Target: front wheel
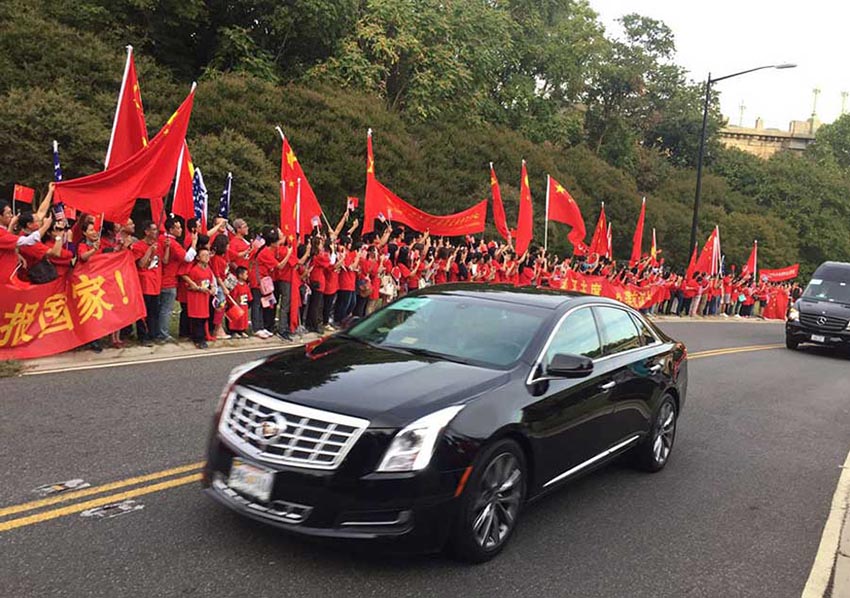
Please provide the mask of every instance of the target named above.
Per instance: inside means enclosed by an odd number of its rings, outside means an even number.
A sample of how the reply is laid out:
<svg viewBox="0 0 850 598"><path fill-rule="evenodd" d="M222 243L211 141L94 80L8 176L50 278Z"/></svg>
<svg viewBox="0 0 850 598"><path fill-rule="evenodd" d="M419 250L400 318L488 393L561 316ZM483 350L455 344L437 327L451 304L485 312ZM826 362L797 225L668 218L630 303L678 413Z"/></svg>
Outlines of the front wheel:
<svg viewBox="0 0 850 598"><path fill-rule="evenodd" d="M785 343L787 348L791 350L796 350L798 347L799 343L788 336L786 336Z"/></svg>
<svg viewBox="0 0 850 598"><path fill-rule="evenodd" d="M514 530L525 498L527 475L524 453L517 443L506 438L486 448L475 465L471 476L462 495L458 517L450 544L450 548L455 557L468 562L481 563L492 559L503 549Z"/></svg>
<svg viewBox="0 0 850 598"><path fill-rule="evenodd" d="M662 470L669 459L674 444L678 412L675 401L670 395L666 395L660 404L649 435L634 449L635 465L641 470L653 473Z"/></svg>

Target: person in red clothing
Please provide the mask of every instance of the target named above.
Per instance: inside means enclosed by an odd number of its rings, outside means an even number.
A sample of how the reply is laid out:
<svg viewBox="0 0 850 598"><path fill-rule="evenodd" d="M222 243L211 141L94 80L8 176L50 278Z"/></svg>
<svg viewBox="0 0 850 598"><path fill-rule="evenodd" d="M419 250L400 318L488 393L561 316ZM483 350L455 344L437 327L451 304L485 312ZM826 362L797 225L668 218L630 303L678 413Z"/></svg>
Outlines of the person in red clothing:
<svg viewBox="0 0 850 598"><path fill-rule="evenodd" d="M24 245L19 248L19 252L24 261L19 277L25 280L30 280L28 273L29 269L34 267L44 259L49 260L59 256L62 250L64 228L63 230L52 232L53 236L49 236L49 241L47 240L29 245ZM22 229L22 235L29 235L39 230L39 225L36 214L29 212L22 215L19 222ZM51 228L55 228L55 223Z"/></svg>
<svg viewBox="0 0 850 598"><path fill-rule="evenodd" d="M323 292L322 319L322 323L326 329L330 327L331 317L339 288L339 279L342 262L340 255L340 248L337 243L332 243L331 246L333 250L330 254L330 264L326 271L326 279Z"/></svg>
<svg viewBox="0 0 850 598"><path fill-rule="evenodd" d="M262 338L270 338L274 333L276 304L274 280L279 271L287 265L293 252L291 244L280 260L276 258L276 247L281 242L280 233L277 228L265 227L262 233L264 244L257 252L255 259L261 289L269 289L261 298L261 308L262 324L260 330L255 330L256 335Z"/></svg>
<svg viewBox="0 0 850 598"><path fill-rule="evenodd" d="M146 318L137 322L137 335L141 343L145 346L151 346L158 329L159 301L162 278L161 258L157 240L159 231L156 223L148 220L142 224L143 239L132 245L131 249L135 257L140 284L146 309Z"/></svg>
<svg viewBox="0 0 850 598"><path fill-rule="evenodd" d="M241 338L249 338L247 331L248 327L248 319L250 299L251 294L248 282L248 272L246 267L236 267L235 274L237 283L231 291L230 296L232 300L231 305L236 304L242 308L242 315L238 318L230 319L228 327L233 336Z"/></svg>
<svg viewBox="0 0 850 598"><path fill-rule="evenodd" d="M42 220L39 228L27 234L17 235L10 231L16 228L19 222L19 217L12 214L11 207L4 201L0 201L0 284L7 283L23 261L19 254L19 248L39 243L42 237L52 225L52 219L48 216Z"/></svg>
<svg viewBox="0 0 850 598"><path fill-rule="evenodd" d="M187 274L183 275L188 287L187 294L188 314L190 321L191 338L197 347L203 349L207 348L207 334L206 323L210 316L210 298L216 294L216 284L215 277L209 265L210 253L209 249L202 249L198 254L196 264L190 268Z"/></svg>
<svg viewBox="0 0 850 598"><path fill-rule="evenodd" d="M212 314L211 323L213 330L213 336L217 339L226 340L232 337L224 331L224 316L226 311L231 304L230 292L235 284L235 277L231 276L227 258L228 240L225 235L219 234L211 243L211 253L210 266L216 279L217 289L215 300L216 305Z"/></svg>
<svg viewBox="0 0 850 598"><path fill-rule="evenodd" d="M320 325L324 302L324 294L327 277L331 264L326 237L315 235L310 251L310 265L309 282L311 293L308 307L306 325L308 330L318 333L322 332Z"/></svg>
<svg viewBox="0 0 850 598"><path fill-rule="evenodd" d="M277 334L282 340L291 341L290 314L293 303L292 297L293 293L293 279L295 275L295 268L309 258L306 254L299 260L294 240L284 239L275 248L275 259L282 264L274 269L275 291L278 303L278 323ZM295 292L300 292L300 286L296 280L296 287Z"/></svg>
<svg viewBox="0 0 850 598"><path fill-rule="evenodd" d="M261 305L261 297L255 263L253 259L260 246L259 242L252 243L248 241L249 227L243 219L236 219L233 223L234 232L230 239L227 256L230 262L230 267L234 272L237 267L245 267L248 272L249 280L249 285L252 291L250 306L250 317L251 325L255 333L263 329Z"/></svg>
<svg viewBox="0 0 850 598"><path fill-rule="evenodd" d="M352 314L354 308L357 271L359 267L360 252L352 251L352 242L350 237L346 236L341 239L340 246L339 261L340 265L338 282L339 286L337 294L335 314L335 320L338 324L342 322Z"/></svg>
<svg viewBox="0 0 850 598"><path fill-rule="evenodd" d="M162 280L159 298L158 328L155 334L155 340L163 342L175 340L170 333L170 325L177 296L178 276L188 271L196 256L197 235L193 235L191 244L186 250L178 239L182 233L182 224L177 218L171 216L165 219L165 233L159 236L158 243L158 250L162 258Z"/></svg>

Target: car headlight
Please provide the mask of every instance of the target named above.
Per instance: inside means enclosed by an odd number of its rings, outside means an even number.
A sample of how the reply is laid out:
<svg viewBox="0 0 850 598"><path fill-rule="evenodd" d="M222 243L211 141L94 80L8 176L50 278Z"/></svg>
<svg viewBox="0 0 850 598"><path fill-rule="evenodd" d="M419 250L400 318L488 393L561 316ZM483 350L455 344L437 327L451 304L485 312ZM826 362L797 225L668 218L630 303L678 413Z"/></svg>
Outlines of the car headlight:
<svg viewBox="0 0 850 598"><path fill-rule="evenodd" d="M799 321L800 315L798 309L792 307L789 311L788 318L789 321Z"/></svg>
<svg viewBox="0 0 850 598"><path fill-rule="evenodd" d="M433 455L437 440L441 432L456 415L463 409L464 405L458 405L445 408L423 417L407 426L396 434L379 465L377 472L398 472L419 471L428 466Z"/></svg>

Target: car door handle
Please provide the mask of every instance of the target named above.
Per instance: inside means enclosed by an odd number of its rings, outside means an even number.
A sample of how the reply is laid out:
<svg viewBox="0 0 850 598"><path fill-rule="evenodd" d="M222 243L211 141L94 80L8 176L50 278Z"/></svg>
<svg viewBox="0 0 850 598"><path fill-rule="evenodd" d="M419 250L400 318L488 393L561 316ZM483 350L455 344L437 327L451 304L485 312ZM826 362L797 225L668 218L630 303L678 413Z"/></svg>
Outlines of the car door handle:
<svg viewBox="0 0 850 598"><path fill-rule="evenodd" d="M609 381L609 382L599 385L601 390L606 392L612 389L616 386L616 381Z"/></svg>
<svg viewBox="0 0 850 598"><path fill-rule="evenodd" d="M660 372L663 368L663 364L656 364L649 368L649 372L656 374Z"/></svg>

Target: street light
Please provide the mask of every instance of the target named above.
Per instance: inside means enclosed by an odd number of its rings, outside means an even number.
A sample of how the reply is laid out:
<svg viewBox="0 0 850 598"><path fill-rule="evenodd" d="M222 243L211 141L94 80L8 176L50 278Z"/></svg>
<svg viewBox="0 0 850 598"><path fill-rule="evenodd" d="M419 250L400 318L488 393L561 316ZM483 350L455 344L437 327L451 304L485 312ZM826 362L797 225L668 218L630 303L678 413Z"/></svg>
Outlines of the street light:
<svg viewBox="0 0 850 598"><path fill-rule="evenodd" d="M695 194L691 235L689 247L694 247L697 241L698 215L699 211L701 188L702 165L703 161L707 122L707 116L709 107L711 86L714 83L727 79L765 69L787 69L794 68L798 65L789 63L762 66L716 78L712 78L710 72L706 81L705 90L704 108L700 138L697 167L697 177Z"/></svg>

